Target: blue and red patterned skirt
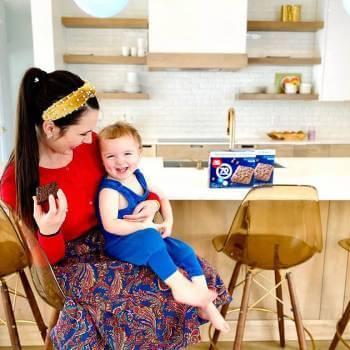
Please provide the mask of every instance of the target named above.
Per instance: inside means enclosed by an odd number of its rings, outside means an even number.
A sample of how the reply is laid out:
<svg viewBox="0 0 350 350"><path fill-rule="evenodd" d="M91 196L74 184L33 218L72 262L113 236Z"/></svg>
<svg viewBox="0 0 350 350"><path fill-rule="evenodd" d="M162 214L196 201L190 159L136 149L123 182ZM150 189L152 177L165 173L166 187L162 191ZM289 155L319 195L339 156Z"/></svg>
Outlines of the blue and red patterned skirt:
<svg viewBox="0 0 350 350"><path fill-rule="evenodd" d="M68 242L65 259L53 267L59 283L66 296L65 304L58 321L51 333L51 338L55 349L74 349L85 350L89 349L100 350L104 349L125 350L172 350L183 349L200 341L200 335L199 326L205 321L198 317L196 308L175 302L169 289L148 267L139 267L131 264L108 258L103 252L103 236L96 230L76 240ZM201 259L201 263L206 276L209 288L217 290L218 296L215 303L219 305L227 303L231 300L221 279L213 268L205 261Z"/></svg>

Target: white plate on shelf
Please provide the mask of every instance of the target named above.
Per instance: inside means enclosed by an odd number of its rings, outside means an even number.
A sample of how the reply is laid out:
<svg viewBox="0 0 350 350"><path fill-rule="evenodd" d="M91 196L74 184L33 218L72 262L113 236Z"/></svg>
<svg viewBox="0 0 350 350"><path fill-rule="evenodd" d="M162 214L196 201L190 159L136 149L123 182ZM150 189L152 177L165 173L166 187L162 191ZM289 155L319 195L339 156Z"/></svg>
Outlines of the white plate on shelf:
<svg viewBox="0 0 350 350"><path fill-rule="evenodd" d="M113 88L107 88L102 90L104 91L102 92L109 93L114 93L120 91L120 90Z"/></svg>
<svg viewBox="0 0 350 350"><path fill-rule="evenodd" d="M257 93L255 94L261 93L265 93L266 91L266 87L260 86L253 86L249 87L244 87L240 88L239 92L242 93Z"/></svg>

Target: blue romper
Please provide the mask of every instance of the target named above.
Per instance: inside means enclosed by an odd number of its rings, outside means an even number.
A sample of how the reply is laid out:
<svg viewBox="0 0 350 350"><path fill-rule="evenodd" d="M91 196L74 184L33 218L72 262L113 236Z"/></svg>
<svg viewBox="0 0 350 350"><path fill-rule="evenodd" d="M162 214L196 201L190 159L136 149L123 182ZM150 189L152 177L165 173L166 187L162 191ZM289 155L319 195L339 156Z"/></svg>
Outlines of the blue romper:
<svg viewBox="0 0 350 350"><path fill-rule="evenodd" d="M97 215L101 230L103 233L105 241L105 251L108 256L140 266L141 265L149 266L163 281L172 275L179 267L183 269L188 273L190 277L203 275L203 271L194 250L186 243L172 237L162 238L160 233L156 229L152 228L143 229L127 235L119 235L110 233L104 229L101 219L99 207L97 202ZM105 188L113 189L119 192L128 201L128 207L118 210L118 218L122 220L124 215L132 214L137 204L147 199L149 192L145 178L138 168L134 173L143 190L143 195L139 195L116 180L104 177L101 183L98 193Z"/></svg>

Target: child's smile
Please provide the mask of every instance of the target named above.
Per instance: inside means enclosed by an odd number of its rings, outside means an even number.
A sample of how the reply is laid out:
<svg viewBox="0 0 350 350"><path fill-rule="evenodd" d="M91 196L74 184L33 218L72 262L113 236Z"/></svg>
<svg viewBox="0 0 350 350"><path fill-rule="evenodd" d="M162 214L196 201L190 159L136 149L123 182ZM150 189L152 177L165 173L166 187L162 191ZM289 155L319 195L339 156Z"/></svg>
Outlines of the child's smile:
<svg viewBox="0 0 350 350"><path fill-rule="evenodd" d="M134 172L138 167L140 159L140 146L136 140L132 136L127 135L114 139L101 139L101 154L103 163L106 170L109 176L117 180L124 181L128 179Z"/></svg>

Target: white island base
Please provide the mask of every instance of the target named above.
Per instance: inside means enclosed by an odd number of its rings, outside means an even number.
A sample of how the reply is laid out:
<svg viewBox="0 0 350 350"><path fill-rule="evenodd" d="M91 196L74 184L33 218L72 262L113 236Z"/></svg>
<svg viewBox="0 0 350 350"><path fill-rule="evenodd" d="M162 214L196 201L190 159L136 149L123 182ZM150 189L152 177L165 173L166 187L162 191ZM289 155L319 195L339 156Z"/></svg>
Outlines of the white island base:
<svg viewBox="0 0 350 350"><path fill-rule="evenodd" d="M350 299L350 265L347 252L338 245L339 240L350 237L350 158L286 158L276 160L287 167L275 170L275 183L304 184L314 185L318 190L321 203L321 215L323 231L323 251L315 255L308 261L292 269L304 325L312 334L315 339L333 339L336 323ZM227 286L235 263L222 253L217 253L211 243L212 238L220 234L227 233L240 202L247 190L237 189L208 189L208 170L164 168L152 174L161 184L166 194L171 200L174 213L174 236L183 239L192 245L200 256L208 260L218 271ZM247 319L244 340L268 340L279 339L278 330L277 315L251 311ZM233 330L228 334L220 336L220 340L234 340L237 311L227 316ZM285 320L286 340L297 340L296 331L293 321ZM253 285L250 300L250 305L265 293L260 287ZM242 285L234 293L231 308L238 308L241 300ZM283 289L285 304L284 313L291 316L291 308L287 289L285 285ZM265 308L276 310L276 301L270 296L260 305ZM263 275L274 281L274 273L266 270ZM202 332L203 340L208 340L207 327L203 326ZM350 330L344 336L350 338ZM243 271L239 278L244 278Z"/></svg>

